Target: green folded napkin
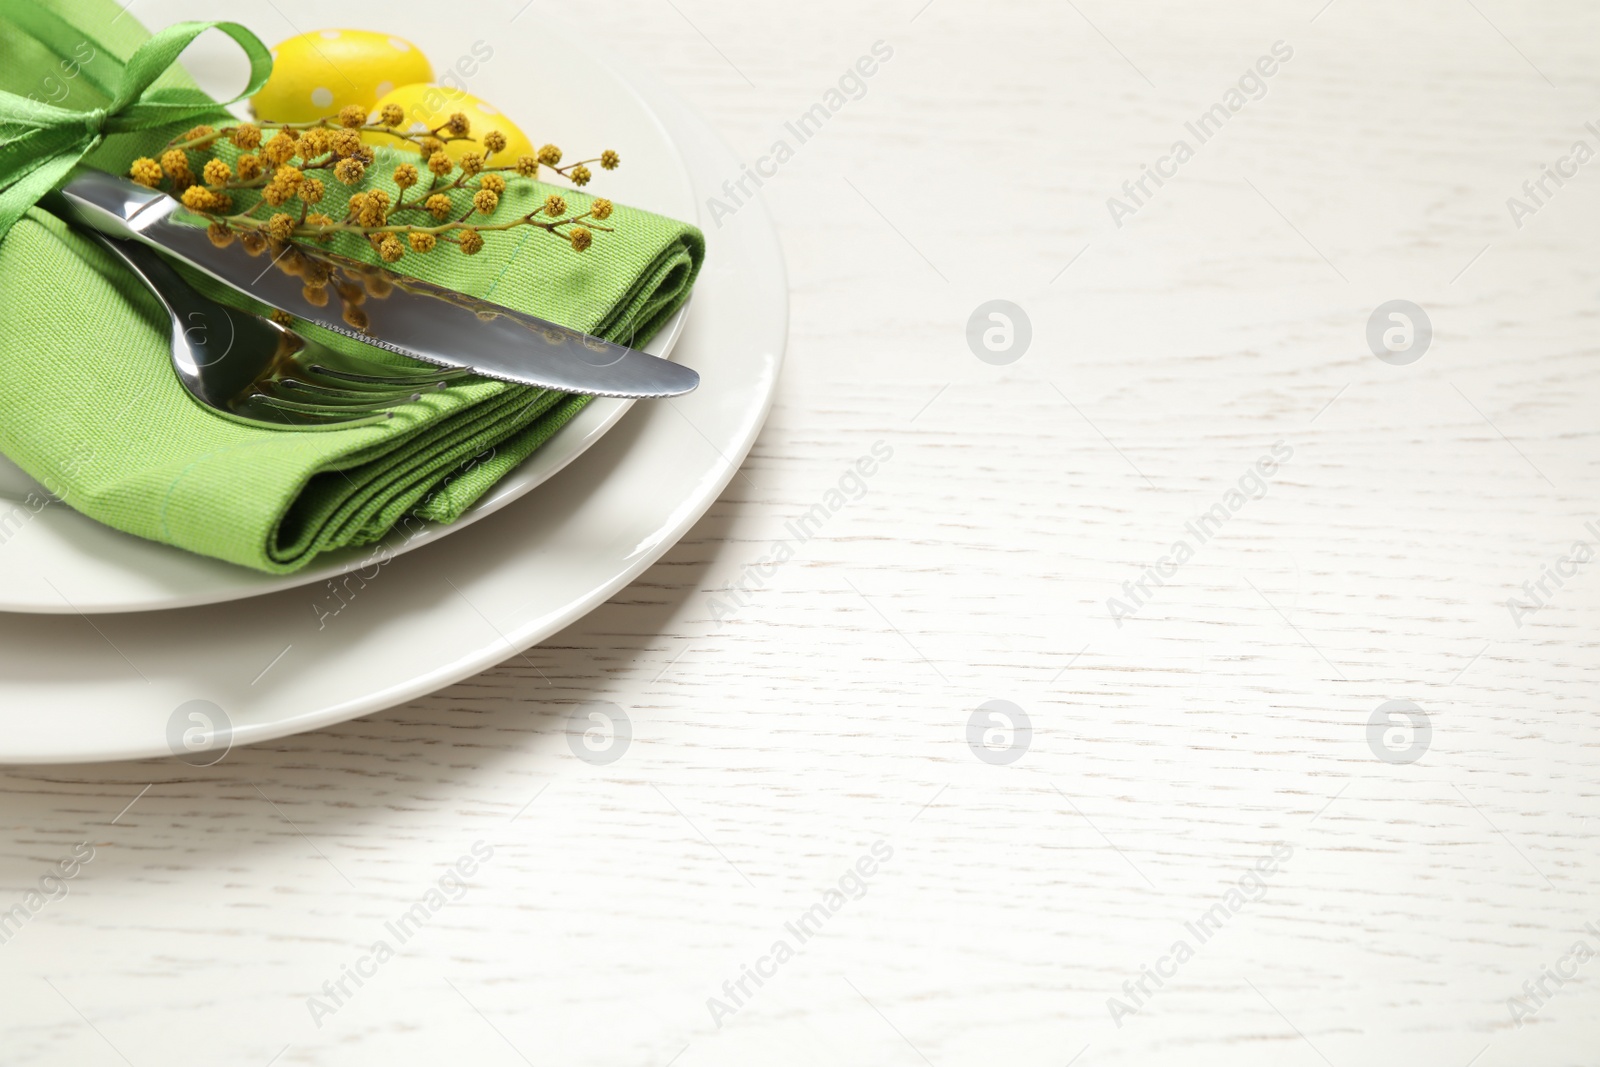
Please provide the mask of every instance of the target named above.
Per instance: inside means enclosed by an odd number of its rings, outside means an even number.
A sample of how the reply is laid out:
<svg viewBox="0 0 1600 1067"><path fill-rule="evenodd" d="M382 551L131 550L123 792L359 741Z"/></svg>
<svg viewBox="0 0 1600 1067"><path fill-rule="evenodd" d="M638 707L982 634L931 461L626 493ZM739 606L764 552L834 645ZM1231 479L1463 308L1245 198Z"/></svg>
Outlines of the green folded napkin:
<svg viewBox="0 0 1600 1067"><path fill-rule="evenodd" d="M0 239L0 450L79 512L126 532L264 571L292 573L329 549L374 542L409 515L449 523L557 431L589 398L479 379L434 393L374 427L314 432L257 430L225 420L200 407L179 385L170 366L170 326L163 308L108 252L39 208L31 208ZM703 236L690 225L619 205L588 251L577 254L567 243L529 226L486 235L483 251L469 258L450 247L404 257L393 269L611 340L641 346L687 298L704 255ZM0 89L80 111L107 107L124 66L149 35L112 0L0 0ZM109 135L84 157L84 164L122 174L136 156L156 156L170 139L199 122L219 125L234 121L218 105L213 114ZM588 196L518 180L507 190L494 222L523 215L554 190L582 211ZM386 175L415 154L379 149L368 186L397 193ZM373 358L382 352L314 327L296 326L333 348ZM187 273L197 289L222 302L264 310L206 278ZM173 65L154 84L175 99L199 90ZM345 256L378 262L366 241L345 235L332 247ZM329 200L342 207L341 185L329 181Z"/></svg>

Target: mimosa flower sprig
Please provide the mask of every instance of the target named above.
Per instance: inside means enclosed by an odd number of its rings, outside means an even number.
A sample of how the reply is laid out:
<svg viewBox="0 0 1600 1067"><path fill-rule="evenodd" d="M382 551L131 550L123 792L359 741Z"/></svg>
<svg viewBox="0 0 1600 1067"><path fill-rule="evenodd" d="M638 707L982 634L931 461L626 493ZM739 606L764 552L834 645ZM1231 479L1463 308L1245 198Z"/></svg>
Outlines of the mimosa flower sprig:
<svg viewBox="0 0 1600 1067"><path fill-rule="evenodd" d="M510 179L535 179L543 167L582 187L592 179L591 162L609 171L621 163L610 149L595 158L562 165L563 152L553 144L503 165L495 157L507 147L504 134L493 129L474 141L467 116L455 114L434 130L403 130L404 110L390 104L371 122L362 107L346 107L336 116L307 123L244 123L225 127L197 126L169 143L158 158L140 157L129 167L132 179L153 189L167 185L189 209L209 218L212 241L228 245L236 236L255 253L267 242L311 241L325 243L341 232L365 236L384 262L395 263L409 251L425 253L448 241L470 256L483 249L483 233L531 225L567 241L576 252L590 248L596 231L613 232L599 223L612 215L612 202L597 198L581 213L571 213L564 198L553 193L531 212L497 224L486 220L497 211ZM327 177L351 189L363 184L376 153L360 138L363 131L380 132L408 143L420 153L420 164L400 163L390 175L399 192L393 200L384 189L357 189L348 194L342 218L318 209L329 196ZM215 156L205 161L196 175L188 153L210 150L225 139L241 151L232 165ZM246 211L234 212L234 192L259 190L261 199ZM479 145L454 160L443 150L447 142L467 140ZM471 204L459 212L448 194L462 189L472 193ZM283 209L259 218L263 206ZM422 169L432 177L424 187Z"/></svg>

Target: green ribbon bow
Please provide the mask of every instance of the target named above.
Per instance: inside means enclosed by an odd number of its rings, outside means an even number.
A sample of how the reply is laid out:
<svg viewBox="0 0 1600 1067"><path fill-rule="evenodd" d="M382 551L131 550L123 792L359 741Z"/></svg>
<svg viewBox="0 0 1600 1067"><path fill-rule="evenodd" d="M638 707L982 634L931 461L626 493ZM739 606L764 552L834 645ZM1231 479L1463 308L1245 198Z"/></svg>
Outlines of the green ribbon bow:
<svg viewBox="0 0 1600 1067"><path fill-rule="evenodd" d="M243 47L252 67L248 86L228 104L257 92L267 79L273 62L266 46L244 26L233 22L190 21L172 25L150 38L128 58L106 106L76 111L0 90L0 240L25 212L66 177L73 167L108 135L160 127L215 113L219 103L203 93L187 88L151 88L194 39L209 29L219 29ZM26 14L27 5L19 4L12 19L32 21L43 16Z"/></svg>

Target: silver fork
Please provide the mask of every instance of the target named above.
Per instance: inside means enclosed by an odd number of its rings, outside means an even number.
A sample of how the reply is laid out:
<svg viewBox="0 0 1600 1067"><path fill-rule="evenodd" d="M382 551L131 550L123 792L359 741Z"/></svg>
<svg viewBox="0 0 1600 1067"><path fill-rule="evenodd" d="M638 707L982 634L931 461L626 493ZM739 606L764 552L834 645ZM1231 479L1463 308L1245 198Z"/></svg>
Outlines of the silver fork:
<svg viewBox="0 0 1600 1067"><path fill-rule="evenodd" d="M217 303L196 291L159 254L140 244L86 230L133 270L167 309L172 325L171 359L179 381L195 400L229 420L263 428L313 430L345 429L392 419L395 408L421 399L422 394L469 376L470 372L432 368L411 370L345 355L268 318Z"/></svg>

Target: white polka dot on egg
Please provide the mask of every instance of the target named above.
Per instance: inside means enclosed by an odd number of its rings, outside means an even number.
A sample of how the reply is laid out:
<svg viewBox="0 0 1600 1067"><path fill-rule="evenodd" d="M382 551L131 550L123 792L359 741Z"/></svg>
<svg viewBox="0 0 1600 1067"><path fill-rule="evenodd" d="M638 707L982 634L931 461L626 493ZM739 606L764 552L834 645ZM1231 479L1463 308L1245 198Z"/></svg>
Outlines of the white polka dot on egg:
<svg viewBox="0 0 1600 1067"><path fill-rule="evenodd" d="M375 91L378 97L382 97L387 95L393 90L394 86L392 81L385 80L379 83L376 87Z"/></svg>
<svg viewBox="0 0 1600 1067"><path fill-rule="evenodd" d="M486 115L499 115L500 113L492 106L485 104L479 104L479 110Z"/></svg>
<svg viewBox="0 0 1600 1067"><path fill-rule="evenodd" d="M328 40L337 40L342 35L340 30L326 29L319 32L321 37Z"/></svg>
<svg viewBox="0 0 1600 1067"><path fill-rule="evenodd" d="M405 52L411 50L411 45L406 41L396 38L390 37L387 42L398 51Z"/></svg>
<svg viewBox="0 0 1600 1067"><path fill-rule="evenodd" d="M311 94L311 100L314 105L320 108L326 108L332 105L333 99L333 93L328 89L324 87L315 87Z"/></svg>

